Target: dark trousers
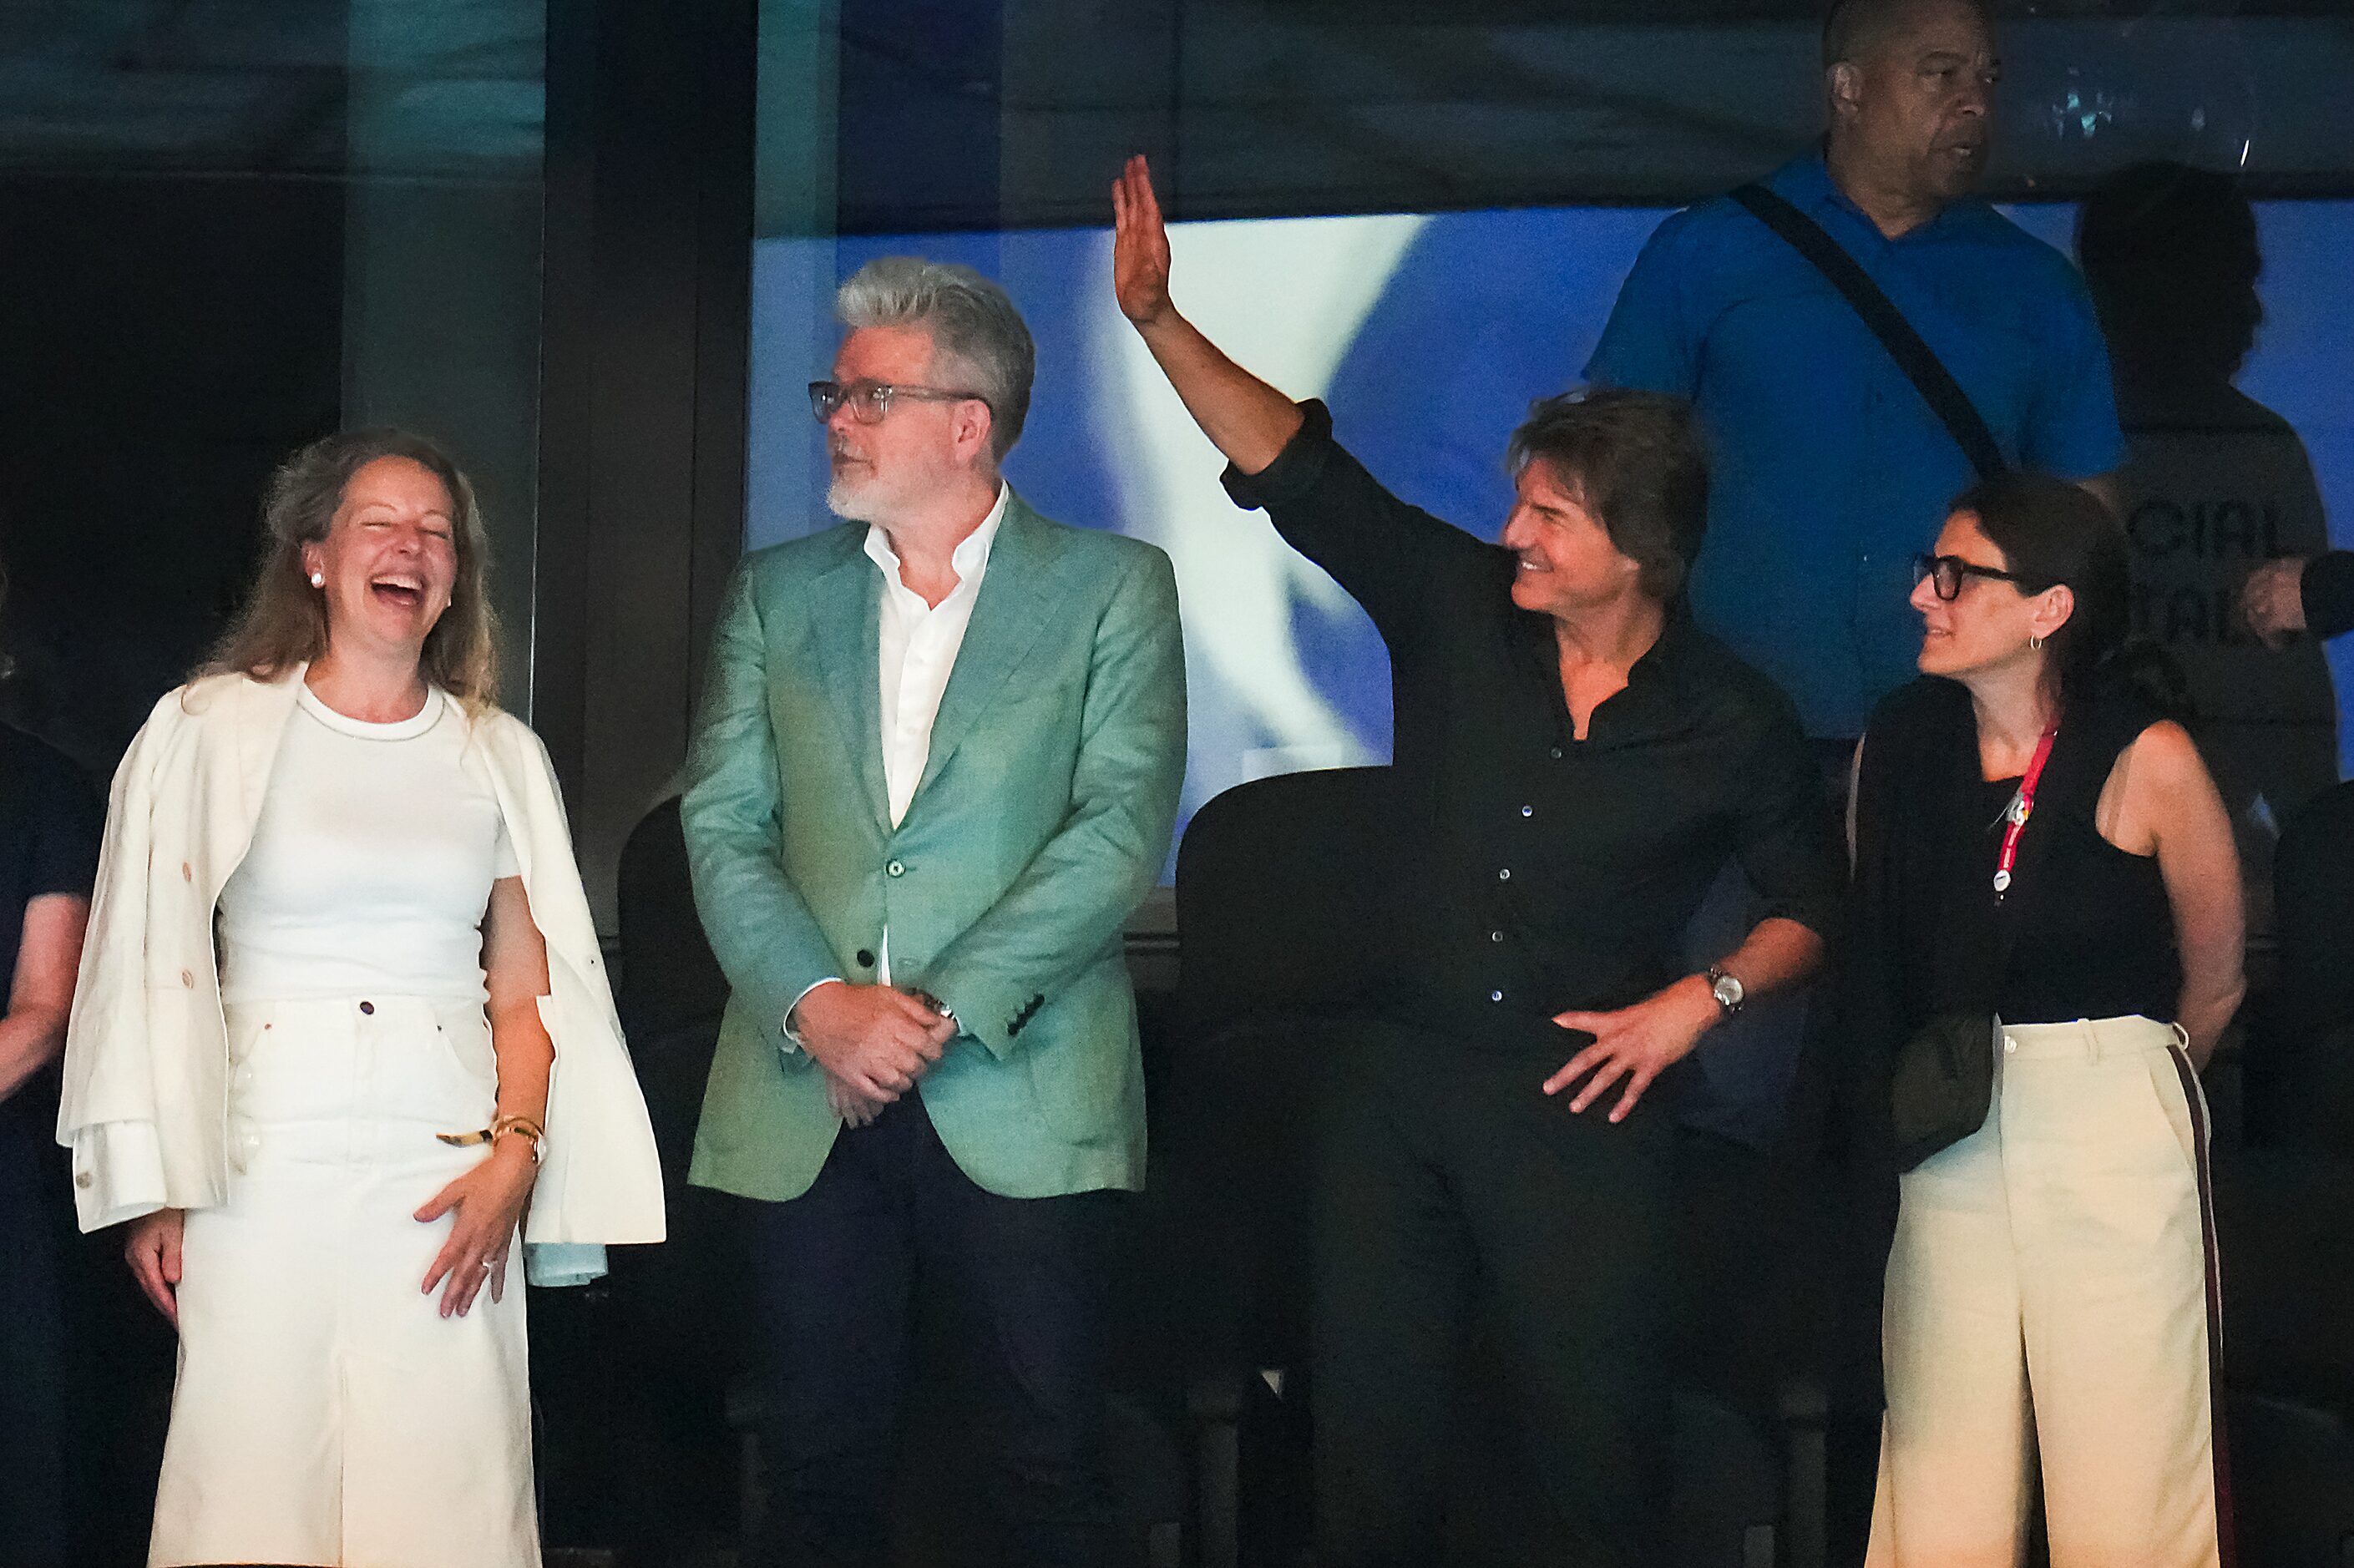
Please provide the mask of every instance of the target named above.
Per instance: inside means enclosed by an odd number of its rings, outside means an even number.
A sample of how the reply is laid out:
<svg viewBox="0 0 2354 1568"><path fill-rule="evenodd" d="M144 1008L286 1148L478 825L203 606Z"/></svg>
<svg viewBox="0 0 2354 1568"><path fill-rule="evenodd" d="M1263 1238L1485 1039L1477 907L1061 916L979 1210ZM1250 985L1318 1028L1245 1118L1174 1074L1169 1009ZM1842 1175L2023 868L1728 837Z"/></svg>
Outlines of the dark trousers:
<svg viewBox="0 0 2354 1568"><path fill-rule="evenodd" d="M1478 1308L1495 1325L1513 1425L1543 1511L1543 1562L1652 1568L1663 1560L1670 1471L1670 1382L1674 1247L1669 1211L1674 1131L1669 1107L1651 1097L1617 1127L1605 1120L1610 1099L1579 1116L1539 1092L1543 1080L1572 1054L1477 1053L1438 1036L1382 1027L1332 1070L1320 1110L1312 1370L1319 1568L1443 1562L1452 1431L1465 1340Z"/></svg>
<svg viewBox="0 0 2354 1568"><path fill-rule="evenodd" d="M939 1140L918 1094L898 1100L868 1128L843 1133L811 1191L785 1203L754 1203L750 1251L767 1394L762 1440L770 1510L763 1542L765 1568L883 1562L918 1292L938 1289L948 1308L957 1374L977 1412L987 1448L970 1463L983 1471L1013 1557L1023 1565L1108 1563L1112 1536L1101 1447L1106 1389L1108 1242L1119 1195L1108 1192L1017 1201L987 1192L964 1175Z"/></svg>
<svg viewBox="0 0 2354 1568"><path fill-rule="evenodd" d="M64 1469L65 1350L56 1234L68 1203L62 1171L65 1153L5 1115L0 1115L0 1561L15 1568L48 1568L65 1563Z"/></svg>

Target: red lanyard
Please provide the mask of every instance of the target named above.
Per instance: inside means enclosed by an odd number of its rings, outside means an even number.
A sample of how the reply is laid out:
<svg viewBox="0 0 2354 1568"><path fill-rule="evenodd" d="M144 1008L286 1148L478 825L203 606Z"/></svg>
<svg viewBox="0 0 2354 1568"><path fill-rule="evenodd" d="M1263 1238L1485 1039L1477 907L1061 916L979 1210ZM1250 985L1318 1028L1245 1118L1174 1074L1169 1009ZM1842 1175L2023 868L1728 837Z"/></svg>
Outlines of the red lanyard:
<svg viewBox="0 0 2354 1568"><path fill-rule="evenodd" d="M2006 826L1992 882L1998 904L2002 901L2011 883L2020 841L2031 812L2040 779L2053 744L2057 727L2056 722L2045 729L2012 802L2005 812Z"/></svg>

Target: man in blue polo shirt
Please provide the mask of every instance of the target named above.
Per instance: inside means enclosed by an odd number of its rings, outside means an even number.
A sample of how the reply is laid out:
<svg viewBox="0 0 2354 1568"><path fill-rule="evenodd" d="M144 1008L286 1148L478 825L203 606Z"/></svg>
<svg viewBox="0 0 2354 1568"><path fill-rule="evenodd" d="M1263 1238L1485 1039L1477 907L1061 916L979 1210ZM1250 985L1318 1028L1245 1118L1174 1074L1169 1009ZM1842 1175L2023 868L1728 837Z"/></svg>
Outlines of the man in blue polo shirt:
<svg viewBox="0 0 2354 1568"><path fill-rule="evenodd" d="M1793 248L1731 198L1715 198L1673 216L1654 232L1628 277L1585 374L1593 381L1691 397L1713 444L1709 532L1690 589L1700 621L1792 695L1810 736L1860 736L1875 699L1913 677L1921 624L1908 604L1911 558L1933 539L1948 501L1974 479L1973 467L1945 426L1841 294ZM1827 231L1880 287L1958 382L2011 464L2084 481L2108 473L2123 455L2106 352L2083 281L2065 258L1969 195L1986 164L1996 62L1988 16L1973 0L1843 0L1826 22L1823 54L1830 122L1823 146L1786 164L1765 183Z"/></svg>

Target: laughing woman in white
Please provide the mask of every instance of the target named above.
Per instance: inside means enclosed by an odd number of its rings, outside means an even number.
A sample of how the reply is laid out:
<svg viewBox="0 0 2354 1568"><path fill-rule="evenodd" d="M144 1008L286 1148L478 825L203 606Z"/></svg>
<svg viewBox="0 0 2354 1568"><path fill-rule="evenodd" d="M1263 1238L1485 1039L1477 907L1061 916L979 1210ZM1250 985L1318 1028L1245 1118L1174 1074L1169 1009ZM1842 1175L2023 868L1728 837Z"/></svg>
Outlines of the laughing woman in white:
<svg viewBox="0 0 2354 1568"><path fill-rule="evenodd" d="M660 1174L546 755L525 726L495 708L484 536L470 483L437 447L383 429L331 437L298 452L272 480L268 552L249 605L209 671L160 703L119 769L69 1035L60 1140L70 1146L84 1229L127 1222L125 1252L137 1281L180 1332L179 1371L157 1499L150 1563L369 1564L369 1568L518 1568L537 1563L520 1251L536 1280L567 1283L602 1271L598 1244L662 1238Z"/></svg>

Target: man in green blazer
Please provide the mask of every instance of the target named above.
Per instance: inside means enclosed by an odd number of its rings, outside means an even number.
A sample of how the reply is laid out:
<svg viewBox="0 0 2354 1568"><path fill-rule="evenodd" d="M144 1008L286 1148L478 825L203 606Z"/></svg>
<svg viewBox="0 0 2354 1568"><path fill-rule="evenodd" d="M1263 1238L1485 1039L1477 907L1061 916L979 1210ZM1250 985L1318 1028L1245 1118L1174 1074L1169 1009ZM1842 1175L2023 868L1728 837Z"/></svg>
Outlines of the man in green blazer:
<svg viewBox="0 0 2354 1568"><path fill-rule="evenodd" d="M748 556L723 612L682 811L698 909L731 990L698 1133L691 1179L748 1198L767 1401L762 1436L772 1503L764 1563L793 1565L874 1561L883 1546L916 1277L946 1281L971 1388L987 1416L992 1498L1021 1562L1108 1563L1111 1543L1099 1446L1106 1347L1104 1255L1119 1191L1142 1184L1144 1128L1138 1036L1120 933L1166 860L1185 759L1183 662L1172 570L1160 551L1117 535L1048 523L1011 493L997 471L1025 416L1035 356L1026 327L1002 289L968 270L895 257L872 262L841 287L836 312L849 330L811 404L827 431L836 528Z"/></svg>

